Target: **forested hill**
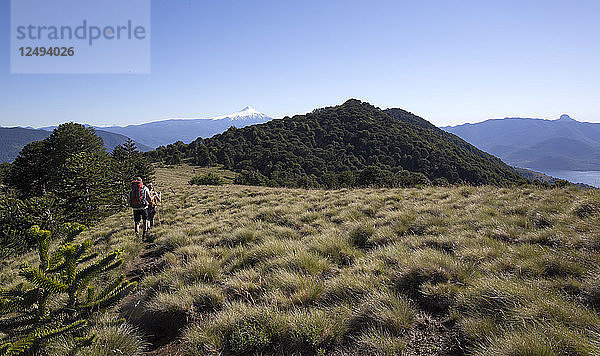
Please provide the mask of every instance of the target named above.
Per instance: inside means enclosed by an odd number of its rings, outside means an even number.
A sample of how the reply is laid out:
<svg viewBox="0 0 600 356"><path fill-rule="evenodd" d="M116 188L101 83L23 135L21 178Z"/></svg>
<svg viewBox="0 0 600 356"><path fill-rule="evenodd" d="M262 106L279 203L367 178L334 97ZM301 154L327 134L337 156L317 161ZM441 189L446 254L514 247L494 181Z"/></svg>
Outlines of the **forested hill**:
<svg viewBox="0 0 600 356"><path fill-rule="evenodd" d="M160 148L149 154L158 160L177 161L181 158L187 158L194 164L203 165L222 164L226 168L243 173L241 183L293 186L323 186L330 187L376 185L385 186L399 186L432 181L438 182L506 185L523 182L522 178L511 168L496 158L477 149L454 135L442 131L420 117L399 109L381 110L367 103L352 99L339 106L317 109L307 115L298 115L240 129L232 128L223 133L208 139L198 139L188 145L179 144Z"/></svg>

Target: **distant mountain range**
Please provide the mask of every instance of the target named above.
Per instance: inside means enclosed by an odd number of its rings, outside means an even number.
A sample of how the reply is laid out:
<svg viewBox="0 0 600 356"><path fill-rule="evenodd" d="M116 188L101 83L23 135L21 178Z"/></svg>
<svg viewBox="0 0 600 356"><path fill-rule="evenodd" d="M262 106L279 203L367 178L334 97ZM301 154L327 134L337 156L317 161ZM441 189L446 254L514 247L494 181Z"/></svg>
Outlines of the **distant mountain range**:
<svg viewBox="0 0 600 356"><path fill-rule="evenodd" d="M263 123L272 120L272 118L250 107L247 107L239 112L222 116L206 118L175 118L136 125L103 127L95 127L98 129L119 134L130 137L134 140L150 147L155 148L179 141L186 143L191 142L199 137L206 138L222 132L233 126L240 128L251 125Z"/></svg>
<svg viewBox="0 0 600 356"><path fill-rule="evenodd" d="M445 127L443 129L458 136L482 150L500 158L505 162L513 166L532 169L544 172L562 170L600 170L600 124L596 123L579 122L566 115L562 115L559 119L555 120L528 118L514 118L492 119L479 123Z"/></svg>
<svg viewBox="0 0 600 356"><path fill-rule="evenodd" d="M109 152L128 138L133 139L140 151L149 151L161 146L180 141L188 143L200 137L206 138L222 132L233 126L240 128L247 126L266 122L272 120L272 118L250 107L246 107L241 111L227 115L205 118L175 118L136 125L103 127L86 125L95 129L97 134L104 140L104 144ZM49 136L57 126L48 126L37 129L29 127L0 128L0 163L13 161L24 146L32 141L41 140Z"/></svg>
<svg viewBox="0 0 600 356"><path fill-rule="evenodd" d="M45 139L46 137L50 136L52 130L46 129L39 129L15 127L9 128L0 127L0 163L9 162L13 161L24 146L31 142ZM107 151L110 152L117 146L125 142L129 138L119 134L97 129L96 134L103 139ZM143 151L148 151L153 148L136 142L137 147Z"/></svg>

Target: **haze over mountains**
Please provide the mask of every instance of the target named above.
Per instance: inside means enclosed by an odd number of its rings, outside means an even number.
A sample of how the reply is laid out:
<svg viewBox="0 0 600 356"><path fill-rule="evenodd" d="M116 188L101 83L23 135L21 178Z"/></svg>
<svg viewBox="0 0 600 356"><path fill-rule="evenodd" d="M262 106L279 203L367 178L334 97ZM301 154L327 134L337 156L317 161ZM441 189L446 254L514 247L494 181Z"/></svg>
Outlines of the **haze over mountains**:
<svg viewBox="0 0 600 356"><path fill-rule="evenodd" d="M443 129L458 136L482 150L498 157L510 165L542 171L572 170L585 171L600 170L600 124L577 121L567 115L562 115L559 119L555 120L528 118L514 118L492 119L479 123L445 127Z"/></svg>
<svg viewBox="0 0 600 356"><path fill-rule="evenodd" d="M130 125L123 127L118 126L104 127L95 127L98 129L120 134L131 138L136 141L153 148L164 145L180 141L187 143L191 142L199 137L206 138L222 132L233 126L240 128L247 126L266 122L272 120L272 118L250 107L246 107L242 110L232 114L215 117L205 118L176 118L135 125Z"/></svg>
<svg viewBox="0 0 600 356"><path fill-rule="evenodd" d="M442 128L445 132L440 130L425 120L399 109L386 109L384 113L429 131L434 130L439 135L443 135L447 132L454 134L443 137L469 152L474 148L465 142L501 159L509 165L545 172L561 170L581 171L588 170L600 170L600 124L576 121L567 115L563 115L557 120L526 118L491 119L475 124L466 124ZM129 138L133 139L142 151L147 151L179 141L190 143L199 138L208 138L225 131L230 127L243 128L250 125L261 124L272 120L272 118L248 106L240 111L227 115L205 118L176 118L128 126L94 127L109 151ZM55 127L45 127L40 129L26 128L0 128L0 162L11 162L26 143L46 138Z"/></svg>
<svg viewBox="0 0 600 356"><path fill-rule="evenodd" d="M103 126L90 126L95 128L97 133L103 140L108 152L112 151L116 146L123 143L128 138L133 139L140 151L149 151L158 147L180 141L188 143L200 137L206 138L222 132L233 126L240 128L272 120L272 118L248 106L236 113L221 116L204 118L175 118L134 125L101 127ZM30 127L0 128L0 163L13 161L24 146L30 142L46 138L58 126L49 126L36 129Z"/></svg>
<svg viewBox="0 0 600 356"><path fill-rule="evenodd" d="M15 159L24 146L31 142L46 139L52 132L52 130L39 129L15 127L9 128L0 127L0 163L11 162ZM117 146L125 142L129 138L120 134L96 129L96 134L103 139L105 147L109 153ZM145 151L151 150L151 147L135 142L140 150Z"/></svg>

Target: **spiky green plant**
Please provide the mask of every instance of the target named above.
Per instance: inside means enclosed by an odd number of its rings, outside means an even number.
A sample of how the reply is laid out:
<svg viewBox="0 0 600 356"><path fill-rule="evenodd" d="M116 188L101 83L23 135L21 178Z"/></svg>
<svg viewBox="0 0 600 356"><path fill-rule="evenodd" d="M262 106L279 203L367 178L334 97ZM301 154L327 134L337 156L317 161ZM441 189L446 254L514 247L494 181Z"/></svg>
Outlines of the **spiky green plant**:
<svg viewBox="0 0 600 356"><path fill-rule="evenodd" d="M91 239L80 243L74 242L75 237L86 228L79 224L67 224L56 232L65 238L56 249L50 252L50 242L53 238L52 233L35 226L29 229L29 233L37 241L40 264L36 267L25 263L21 268L20 274L26 281L11 290L0 289L0 333L7 334L6 341L0 344L0 355L14 355L34 351L46 340L63 335L71 335L76 341L76 348L94 343L97 339L96 334L88 331L86 327L91 324L92 316L105 311L116 304L135 289L136 283L128 282L122 275L99 289L91 284L100 276L122 265L121 251L114 250L101 257L90 251L92 244Z"/></svg>

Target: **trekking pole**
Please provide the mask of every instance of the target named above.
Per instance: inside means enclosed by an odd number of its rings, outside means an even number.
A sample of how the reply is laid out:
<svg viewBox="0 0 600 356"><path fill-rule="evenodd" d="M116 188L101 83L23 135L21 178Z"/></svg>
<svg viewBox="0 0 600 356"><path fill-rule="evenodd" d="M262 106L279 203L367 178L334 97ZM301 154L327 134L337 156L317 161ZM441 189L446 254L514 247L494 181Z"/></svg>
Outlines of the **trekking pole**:
<svg viewBox="0 0 600 356"><path fill-rule="evenodd" d="M157 213L156 216L158 220L159 224L159 227L162 227L162 225L160 217L160 209L157 209Z"/></svg>

